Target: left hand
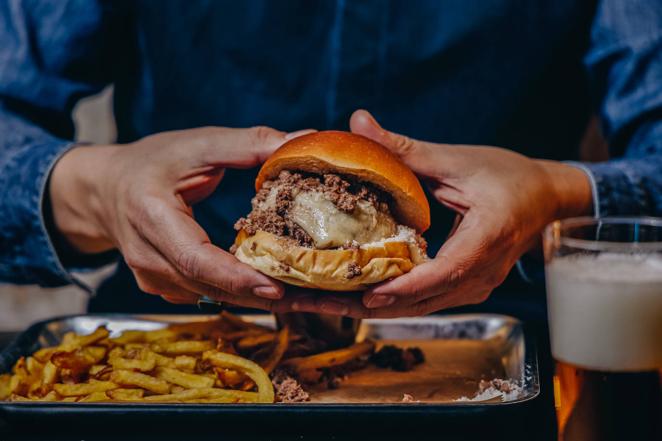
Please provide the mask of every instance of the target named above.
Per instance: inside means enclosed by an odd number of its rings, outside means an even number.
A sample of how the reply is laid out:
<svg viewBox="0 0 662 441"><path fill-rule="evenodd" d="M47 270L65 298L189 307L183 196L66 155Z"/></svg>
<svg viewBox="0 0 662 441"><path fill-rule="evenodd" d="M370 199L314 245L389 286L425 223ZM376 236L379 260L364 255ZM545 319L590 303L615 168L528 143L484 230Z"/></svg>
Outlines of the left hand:
<svg viewBox="0 0 662 441"><path fill-rule="evenodd" d="M293 310L349 315L356 317L385 317L418 316L447 308L484 302L495 287L502 283L518 259L538 242L543 228L555 219L592 213L592 195L588 177L579 169L559 162L531 159L509 150L494 147L438 144L420 141L390 132L380 127L368 112L359 110L353 114L350 123L352 131L377 141L393 151L420 177L426 181L436 201L457 212L457 221L448 239L433 259L414 268L411 272L371 288L360 297L325 293L318 295L307 293L290 296Z"/></svg>

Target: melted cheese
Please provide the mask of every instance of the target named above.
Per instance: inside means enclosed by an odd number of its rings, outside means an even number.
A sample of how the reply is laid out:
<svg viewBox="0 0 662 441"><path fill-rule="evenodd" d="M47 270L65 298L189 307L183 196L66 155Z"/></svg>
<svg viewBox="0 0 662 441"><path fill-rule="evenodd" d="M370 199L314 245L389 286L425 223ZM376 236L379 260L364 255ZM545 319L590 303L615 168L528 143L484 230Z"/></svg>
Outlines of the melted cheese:
<svg viewBox="0 0 662 441"><path fill-rule="evenodd" d="M354 211L350 213L340 210L320 192L301 192L295 196L291 209L289 209L288 217L302 228L313 239L315 248L322 249L339 247L348 242L355 241L362 244L378 241L393 236L397 229L394 220L388 215L377 210L372 204L363 200L359 201Z"/></svg>

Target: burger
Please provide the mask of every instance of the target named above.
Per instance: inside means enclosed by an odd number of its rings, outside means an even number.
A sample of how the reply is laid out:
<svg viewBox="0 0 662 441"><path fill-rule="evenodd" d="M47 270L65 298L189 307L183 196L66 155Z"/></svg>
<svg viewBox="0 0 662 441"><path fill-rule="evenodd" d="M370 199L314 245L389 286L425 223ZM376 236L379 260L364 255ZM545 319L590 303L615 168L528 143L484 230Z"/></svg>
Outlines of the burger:
<svg viewBox="0 0 662 441"><path fill-rule="evenodd" d="M426 242L420 235L430 226L430 211L428 202L419 181L413 173L398 157L383 146L363 136L339 131L324 131L297 137L284 144L264 163L255 181L256 196L252 200L252 211L234 224L238 233L232 249L237 259L270 276L290 284L302 287L336 291L362 290L373 284L402 275L427 259Z"/></svg>

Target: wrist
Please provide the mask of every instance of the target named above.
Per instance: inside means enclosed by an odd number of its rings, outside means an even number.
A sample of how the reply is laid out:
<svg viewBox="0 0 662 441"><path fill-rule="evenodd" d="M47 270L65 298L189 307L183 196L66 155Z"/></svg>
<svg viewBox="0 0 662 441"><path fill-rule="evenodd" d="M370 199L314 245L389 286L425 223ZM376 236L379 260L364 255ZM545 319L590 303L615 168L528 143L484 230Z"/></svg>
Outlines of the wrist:
<svg viewBox="0 0 662 441"><path fill-rule="evenodd" d="M103 193L101 187L105 183L104 175L112 161L112 157L117 150L118 146L82 146L74 148L61 157L54 167L49 180L49 195L54 227L73 248L82 253L99 253L113 249L114 245L104 221L105 217L103 211Z"/></svg>
<svg viewBox="0 0 662 441"><path fill-rule="evenodd" d="M587 216L592 214L594 209L593 204L593 194L590 179L584 171L577 167L556 161L542 160L537 160L550 178L553 194L557 203L556 211L555 215L557 219L580 216Z"/></svg>

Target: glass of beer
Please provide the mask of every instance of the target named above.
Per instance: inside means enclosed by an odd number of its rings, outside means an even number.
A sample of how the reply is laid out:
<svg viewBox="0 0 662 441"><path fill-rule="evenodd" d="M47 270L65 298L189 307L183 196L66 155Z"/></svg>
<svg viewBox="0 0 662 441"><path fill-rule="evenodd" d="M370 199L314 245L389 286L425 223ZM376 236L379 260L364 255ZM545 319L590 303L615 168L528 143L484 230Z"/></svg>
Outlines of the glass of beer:
<svg viewBox="0 0 662 441"><path fill-rule="evenodd" d="M555 360L554 392L560 440L571 441L614 440L662 440L662 218L573 218L552 223L545 229L544 240L548 312L552 354Z"/></svg>

